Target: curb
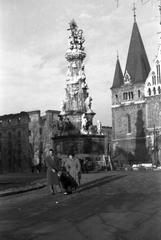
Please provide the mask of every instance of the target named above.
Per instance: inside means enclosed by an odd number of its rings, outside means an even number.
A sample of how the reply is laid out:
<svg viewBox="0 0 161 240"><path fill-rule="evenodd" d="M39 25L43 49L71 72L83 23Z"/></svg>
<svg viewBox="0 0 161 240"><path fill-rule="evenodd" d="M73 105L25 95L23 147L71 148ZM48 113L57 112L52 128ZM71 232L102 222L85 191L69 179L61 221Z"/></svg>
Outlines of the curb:
<svg viewBox="0 0 161 240"><path fill-rule="evenodd" d="M121 178L126 176L127 175L119 176L111 175L113 176L107 176L94 180L93 181L82 184L77 190L78 194L79 193L83 191L88 190L92 188L97 187L112 181L117 180ZM5 191L0 193L0 197L4 197L12 195L14 195L27 192L30 191L37 190L43 188L47 186L47 184L38 183L34 183L33 182L34 186L28 186L15 189L16 188L12 189L5 190Z"/></svg>
<svg viewBox="0 0 161 240"><path fill-rule="evenodd" d="M30 191L37 190L45 187L47 185L45 184L36 183L34 186L28 186L15 189L14 187L14 189L10 189L6 190L5 191L0 193L0 197L11 196L9 195L14 195L27 192Z"/></svg>

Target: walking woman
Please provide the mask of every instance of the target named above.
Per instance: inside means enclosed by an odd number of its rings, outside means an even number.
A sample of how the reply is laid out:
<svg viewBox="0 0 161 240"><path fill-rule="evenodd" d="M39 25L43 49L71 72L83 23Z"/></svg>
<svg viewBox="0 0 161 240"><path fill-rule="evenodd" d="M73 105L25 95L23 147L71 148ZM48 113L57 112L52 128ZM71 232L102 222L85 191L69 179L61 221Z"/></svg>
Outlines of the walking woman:
<svg viewBox="0 0 161 240"><path fill-rule="evenodd" d="M80 184L80 180L81 166L78 158L74 157L74 153L73 152L69 152L67 162L66 160L65 167L68 174L69 172L69 177L71 180L71 188L74 188L76 191L76 189Z"/></svg>
<svg viewBox="0 0 161 240"><path fill-rule="evenodd" d="M49 150L49 155L45 160L47 168L47 183L49 187L49 189L52 195L53 194L56 192L60 192L59 177L58 178L59 165L60 167L59 158L55 155L54 154L53 148Z"/></svg>

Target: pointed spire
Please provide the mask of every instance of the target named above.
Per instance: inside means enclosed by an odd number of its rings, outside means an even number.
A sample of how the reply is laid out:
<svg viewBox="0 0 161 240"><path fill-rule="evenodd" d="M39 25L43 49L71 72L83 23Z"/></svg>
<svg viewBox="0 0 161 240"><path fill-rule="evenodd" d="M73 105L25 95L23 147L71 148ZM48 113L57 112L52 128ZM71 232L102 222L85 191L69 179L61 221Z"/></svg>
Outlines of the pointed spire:
<svg viewBox="0 0 161 240"><path fill-rule="evenodd" d="M149 63L142 40L138 27L136 22L134 22L133 27L130 44L128 54L125 71L125 74L127 71L130 76L132 83L136 83L141 82L139 83L144 83L150 71L150 67Z"/></svg>
<svg viewBox="0 0 161 240"><path fill-rule="evenodd" d="M111 89L114 88L119 88L122 84L123 86L123 75L119 60L118 51L117 52L117 58L115 72L113 81L113 85L112 85Z"/></svg>
<svg viewBox="0 0 161 240"><path fill-rule="evenodd" d="M132 9L134 12L134 16L133 14L134 18L134 22L136 22L136 17L135 10L138 8L135 7L135 3L133 3L133 9Z"/></svg>

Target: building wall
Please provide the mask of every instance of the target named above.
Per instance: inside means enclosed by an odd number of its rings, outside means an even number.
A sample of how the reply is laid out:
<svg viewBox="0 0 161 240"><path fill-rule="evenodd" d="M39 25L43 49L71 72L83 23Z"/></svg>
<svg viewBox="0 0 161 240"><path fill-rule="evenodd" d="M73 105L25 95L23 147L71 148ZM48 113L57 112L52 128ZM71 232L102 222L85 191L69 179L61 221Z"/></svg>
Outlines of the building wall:
<svg viewBox="0 0 161 240"><path fill-rule="evenodd" d="M1 171L13 171L18 169L21 170L29 166L28 155L28 129L29 121L28 114L24 112L22 112L18 114L13 114L1 116L0 119L0 165Z"/></svg>
<svg viewBox="0 0 161 240"><path fill-rule="evenodd" d="M31 168L32 165L36 165L40 163L43 163L48 151L48 149L52 147L52 140L51 140L53 128L53 123L58 119L58 115L61 111L50 110L46 111L45 115L41 116L40 110L28 112L23 112L16 114L12 114L0 116L0 172L5 171L23 171Z"/></svg>
<svg viewBox="0 0 161 240"><path fill-rule="evenodd" d="M111 155L112 147L112 127L104 126L102 126L102 132L105 137L104 139L105 143L105 155L108 156L106 155Z"/></svg>
<svg viewBox="0 0 161 240"><path fill-rule="evenodd" d="M120 89L116 89L112 90L112 130L113 152L113 156L121 151L126 155L134 155L136 159L139 163L141 161L145 161L147 155L146 138L146 104L144 94L144 84L134 84L129 86L120 87ZM117 95L117 101L116 101L116 93Z"/></svg>

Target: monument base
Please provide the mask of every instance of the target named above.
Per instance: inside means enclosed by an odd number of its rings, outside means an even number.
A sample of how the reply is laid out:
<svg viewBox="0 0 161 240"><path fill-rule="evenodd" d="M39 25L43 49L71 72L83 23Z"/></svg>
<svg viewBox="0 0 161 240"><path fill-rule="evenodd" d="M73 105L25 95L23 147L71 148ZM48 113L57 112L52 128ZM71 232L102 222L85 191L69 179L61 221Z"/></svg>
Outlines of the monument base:
<svg viewBox="0 0 161 240"><path fill-rule="evenodd" d="M79 158L81 160L87 160L90 170L99 169L101 165L104 165L105 157L105 136L103 135L83 135L80 134L76 135L71 135L57 136L52 138L53 142L53 147L55 151L56 154L62 158L62 161L66 161L65 160L68 156L69 151L72 150L75 154L75 156Z"/></svg>

